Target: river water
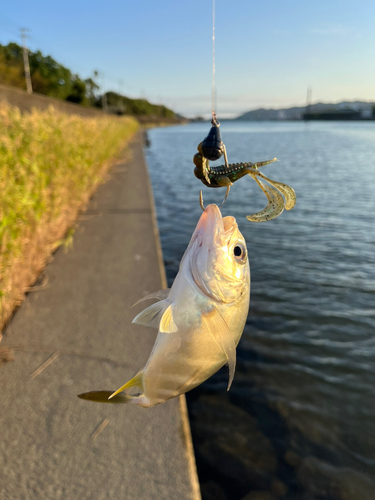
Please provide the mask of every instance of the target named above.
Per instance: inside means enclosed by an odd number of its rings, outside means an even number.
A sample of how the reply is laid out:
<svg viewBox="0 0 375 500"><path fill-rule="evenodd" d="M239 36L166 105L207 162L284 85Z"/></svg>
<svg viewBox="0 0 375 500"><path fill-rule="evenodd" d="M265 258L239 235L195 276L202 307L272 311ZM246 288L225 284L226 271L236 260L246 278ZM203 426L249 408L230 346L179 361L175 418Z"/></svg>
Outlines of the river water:
<svg viewBox="0 0 375 500"><path fill-rule="evenodd" d="M230 162L267 160L276 156L280 161L261 169L266 176L291 185L297 193L297 206L272 221L259 224L248 222L244 216L260 211L268 203L253 179L246 177L234 185L221 213L234 216L247 242L251 271L251 299L249 316L237 353L237 369L231 390L227 392L227 366L187 396L194 445L203 500L230 500L319 499L371 500L375 498L375 309L375 122L348 122L222 122L221 129ZM220 203L225 189L207 189L194 176L192 159L198 144L208 133L209 123L154 129L148 132L150 144L146 151L154 192L162 246L169 285L177 274L179 262L201 213L198 199L199 191L202 187L205 203Z"/></svg>

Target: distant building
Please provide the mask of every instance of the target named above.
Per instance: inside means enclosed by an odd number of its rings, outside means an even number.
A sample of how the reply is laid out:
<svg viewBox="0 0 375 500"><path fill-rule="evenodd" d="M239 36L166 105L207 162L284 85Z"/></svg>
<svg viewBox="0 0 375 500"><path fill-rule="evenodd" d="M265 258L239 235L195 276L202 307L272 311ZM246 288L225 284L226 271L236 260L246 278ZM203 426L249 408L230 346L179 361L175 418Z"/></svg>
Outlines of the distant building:
<svg viewBox="0 0 375 500"><path fill-rule="evenodd" d="M359 120L363 119L362 116L362 112L351 109L342 109L340 110L328 110L326 111L305 113L303 116L303 119L308 121L311 120Z"/></svg>

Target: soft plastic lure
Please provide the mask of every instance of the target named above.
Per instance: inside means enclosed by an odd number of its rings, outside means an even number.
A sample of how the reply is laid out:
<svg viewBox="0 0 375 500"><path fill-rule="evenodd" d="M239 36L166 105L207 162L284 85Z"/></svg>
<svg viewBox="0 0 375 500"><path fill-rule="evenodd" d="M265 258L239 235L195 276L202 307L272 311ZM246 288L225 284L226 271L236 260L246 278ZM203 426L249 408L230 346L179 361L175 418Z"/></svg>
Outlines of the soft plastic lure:
<svg viewBox="0 0 375 500"><path fill-rule="evenodd" d="M218 122L215 115L213 115L211 130L208 135L198 146L198 151L193 160L195 165L194 174L204 184L208 187L214 188L227 187L225 198L220 206L224 204L228 196L231 185L246 175L250 175L258 184L268 199L268 203L265 209L255 214L245 217L252 222L261 222L273 219L280 215L284 209L289 210L295 206L296 200L296 195L293 189L289 185L272 180L268 178L258 171L259 168L278 160L275 158L271 160L254 163L250 162L244 162L232 164L228 163L225 146L222 141ZM210 167L209 160L218 160L224 154L225 164L217 167ZM203 210L204 210L202 191L200 193L200 203ZM263 183L260 178L268 182L270 186Z"/></svg>

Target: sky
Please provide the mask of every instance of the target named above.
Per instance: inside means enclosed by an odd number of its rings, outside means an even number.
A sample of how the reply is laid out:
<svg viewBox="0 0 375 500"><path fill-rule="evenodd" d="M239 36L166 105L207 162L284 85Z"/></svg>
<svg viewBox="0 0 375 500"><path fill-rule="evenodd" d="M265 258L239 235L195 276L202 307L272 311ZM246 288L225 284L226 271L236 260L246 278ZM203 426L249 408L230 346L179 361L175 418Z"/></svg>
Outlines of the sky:
<svg viewBox="0 0 375 500"><path fill-rule="evenodd" d="M100 85L107 90L114 90L130 97L144 97L155 103L160 103L187 117L201 116L208 117L211 111L212 79L212 0L113 0L106 2L95 0L66 0L62 2L47 0L13 0L2 4L0 15L0 43L20 42L19 28L30 28L29 46L31 50L39 49L84 78L91 76L95 69L101 72ZM345 100L375 101L375 0L366 0L216 0L216 109L219 118L233 117L253 109L263 108L282 108L305 105L307 88L312 87L312 102L339 102Z"/></svg>

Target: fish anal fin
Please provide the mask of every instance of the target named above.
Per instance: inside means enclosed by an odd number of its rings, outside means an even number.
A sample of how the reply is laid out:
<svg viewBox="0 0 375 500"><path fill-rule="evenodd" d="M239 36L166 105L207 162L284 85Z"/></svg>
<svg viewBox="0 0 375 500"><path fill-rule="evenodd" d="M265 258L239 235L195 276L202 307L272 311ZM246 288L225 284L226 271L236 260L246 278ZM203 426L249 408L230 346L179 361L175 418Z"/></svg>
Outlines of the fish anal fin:
<svg viewBox="0 0 375 500"><path fill-rule="evenodd" d="M161 319L159 326L159 331L163 333L173 333L178 331L178 329L173 319L173 304L170 304L165 311Z"/></svg>
<svg viewBox="0 0 375 500"><path fill-rule="evenodd" d="M170 302L166 299L159 302L153 304L145 309L141 312L133 319L132 323L155 328L159 328L160 321L166 310L170 306Z"/></svg>
<svg viewBox="0 0 375 500"><path fill-rule="evenodd" d="M225 353L229 368L229 381L227 390L229 390L232 383L235 371L236 361L236 345L232 334L224 318L220 312L215 306L211 310L203 314L202 318L212 337L220 349Z"/></svg>
<svg viewBox="0 0 375 500"><path fill-rule="evenodd" d="M109 400L121 392L128 388L135 387L137 387L144 391L143 378L143 372L141 371L130 380L116 391L108 397Z"/></svg>

